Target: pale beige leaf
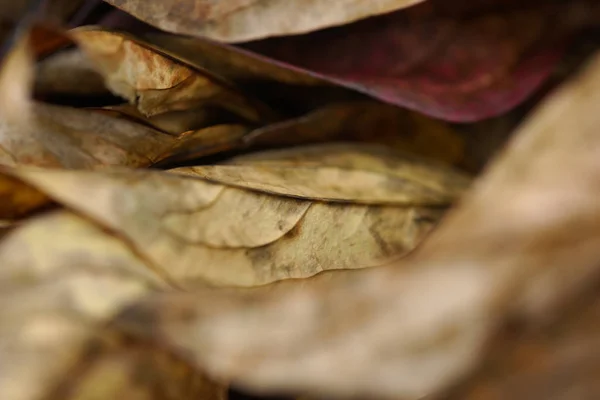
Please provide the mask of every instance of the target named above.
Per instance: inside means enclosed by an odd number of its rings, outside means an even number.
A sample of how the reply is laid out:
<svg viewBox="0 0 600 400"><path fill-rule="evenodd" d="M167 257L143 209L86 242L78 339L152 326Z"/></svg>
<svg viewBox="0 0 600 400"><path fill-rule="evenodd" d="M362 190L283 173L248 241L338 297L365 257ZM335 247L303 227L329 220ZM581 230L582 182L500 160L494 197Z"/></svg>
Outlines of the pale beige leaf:
<svg viewBox="0 0 600 400"><path fill-rule="evenodd" d="M324 270L371 267L404 254L414 248L434 224L446 206L460 194L462 187L449 185L436 196L435 208L430 208L419 191L412 193L404 185L388 186L380 192L380 204L353 204L357 187L337 190L339 204L288 197L284 185L278 194L264 193L213 183L194 177L156 171L110 170L98 172L47 170L21 168L5 172L29 184L54 200L85 215L126 239L135 251L177 285L191 287L203 282L219 285L250 286L263 284L282 279L307 277ZM338 158L349 162L354 156L359 159L355 168L367 163L371 153L349 146L338 148ZM388 154L387 164L390 169L405 163L405 157ZM440 176L452 172L441 167L430 167ZM291 177L287 184L294 185L305 180ZM298 148L299 154L312 151Z"/></svg>
<svg viewBox="0 0 600 400"><path fill-rule="evenodd" d="M253 40L271 36L297 34L351 22L364 18L389 12L411 6L423 0L236 0L215 2L206 0L147 0L143 2L132 0L104 0L144 21L167 31L191 35L204 36L223 41L236 42Z"/></svg>
<svg viewBox="0 0 600 400"><path fill-rule="evenodd" d="M590 292L578 294L579 300L558 318L543 329L527 327L503 331L491 344L489 353L484 361L466 381L443 398L447 400L486 400L491 395L499 399L527 400L537 398L551 400L567 400L575 397L579 399L594 399L600 391L600 381L597 374L600 358L598 350L600 343L600 325L597 318L600 312L600 297L594 287Z"/></svg>
<svg viewBox="0 0 600 400"><path fill-rule="evenodd" d="M203 107L195 108L187 110L169 112L149 117L145 116L139 112L135 106L130 104L124 104L115 106L108 106L95 110L114 116L133 119L134 121L144 123L164 132L176 135L189 131L205 128L216 123L214 115L219 113L214 109Z"/></svg>
<svg viewBox="0 0 600 400"><path fill-rule="evenodd" d="M245 188L283 195L305 198L335 201L350 201L359 203L441 205L447 204L467 187L469 181L465 176L446 167L433 162L404 154L398 158L398 153L380 146L347 144L327 144L253 154L232 159L227 165L204 166L177 168L173 172L202 177L212 181Z"/></svg>
<svg viewBox="0 0 600 400"><path fill-rule="evenodd" d="M183 63L175 61L161 53L159 49L150 47L149 45L126 34L86 27L71 31L71 35L80 47L87 55L104 78L107 86L115 93L123 97L136 106L143 115L150 116L172 111L185 110L203 105L221 106L251 121L260 121L263 116L261 110L247 98L216 78L200 72Z"/></svg>
<svg viewBox="0 0 600 400"><path fill-rule="evenodd" d="M162 158L163 154L172 148L178 138L132 122L95 113L91 111L32 102L32 117L25 123L12 123L7 119L0 129L0 145L7 153L7 157L0 160L0 164L11 166L28 165L51 167L78 168L94 168L113 165L137 167L150 165Z"/></svg>
<svg viewBox="0 0 600 400"><path fill-rule="evenodd" d="M232 378L235 383L264 393L288 390L307 392L320 396L336 396L406 398L436 397L468 375L483 358L483 351L504 323L515 320L542 331L554 317L569 314L568 304L576 293L596 289L600 274L600 203L596 200L599 186L600 118L600 57L596 57L580 76L552 96L517 132L514 140L428 240L412 255L385 268L352 272L330 272L298 283L291 281L249 291L200 290L192 294L149 299L122 314L117 324L147 340L151 339L195 359L197 365L216 376Z"/></svg>
<svg viewBox="0 0 600 400"><path fill-rule="evenodd" d="M120 343L104 331L103 323L123 307L146 293L171 287L160 275L153 272L118 239L86 220L69 212L58 211L32 219L5 236L0 244L0 257L2 264L0 277L0 398L15 400L106 398L157 399L173 399L212 394L213 398L222 398L223 387L210 382L200 374L193 371L182 361L162 354L157 350ZM134 378L141 367L149 379Z"/></svg>

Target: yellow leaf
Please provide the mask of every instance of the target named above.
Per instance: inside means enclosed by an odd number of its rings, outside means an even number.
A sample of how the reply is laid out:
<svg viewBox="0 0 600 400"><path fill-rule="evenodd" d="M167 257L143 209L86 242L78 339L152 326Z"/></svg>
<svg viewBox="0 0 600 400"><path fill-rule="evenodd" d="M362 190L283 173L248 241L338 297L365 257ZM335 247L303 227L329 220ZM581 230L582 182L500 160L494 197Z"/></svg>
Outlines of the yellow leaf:
<svg viewBox="0 0 600 400"><path fill-rule="evenodd" d="M459 196L468 181L461 175L446 168L388 153L386 158L380 159L381 149L366 149L349 146L299 149L282 154L264 153L264 163L273 163L273 157L295 164L303 161L313 166L307 170L293 166L301 173L282 175L276 167L262 181L269 191L240 190L235 183L217 184L206 181L189 169L186 176L157 171L107 170L99 172L44 170L23 168L7 171L56 201L87 216L126 240L147 262L179 286L192 287L203 282L218 285L253 286L288 278L302 278L329 269L363 268L378 265L390 258L401 256L415 247L450 203ZM261 155L249 157L246 166L251 171L257 168ZM316 192L301 193L310 182L303 173L315 181ZM344 172L344 181L331 180L331 170ZM366 191L376 190L375 194L362 194Z"/></svg>

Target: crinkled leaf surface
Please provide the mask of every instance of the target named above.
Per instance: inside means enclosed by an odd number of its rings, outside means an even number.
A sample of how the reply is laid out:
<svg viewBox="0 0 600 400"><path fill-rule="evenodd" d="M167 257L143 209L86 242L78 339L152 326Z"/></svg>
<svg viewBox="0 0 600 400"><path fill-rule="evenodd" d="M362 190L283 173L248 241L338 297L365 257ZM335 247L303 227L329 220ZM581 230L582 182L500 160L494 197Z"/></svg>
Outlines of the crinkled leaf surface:
<svg viewBox="0 0 600 400"><path fill-rule="evenodd" d="M600 238L598 234L600 210L597 195L600 170L598 162L599 134L600 58L596 57L582 75L553 96L522 127L509 147L425 243L410 256L385 268L352 272L330 272L299 283L290 281L250 291L198 291L193 294L149 299L122 314L117 324L133 333L179 351L202 368L259 391L298 390L320 395L409 398L437 395L467 376L481 362L482 352L503 323L515 319L535 329L544 329L553 317L570 313L565 307L573 295L596 285L599 278ZM544 360L551 363L560 361L561 353ZM587 357L577 351L574 356Z"/></svg>
<svg viewBox="0 0 600 400"><path fill-rule="evenodd" d="M244 166L250 171L259 171L253 182L261 184L242 189L227 179L225 184L210 183L193 167L177 170L178 174L153 171L110 170L95 172L30 169L4 170L11 176L17 177L56 201L87 216L123 238L150 264L179 286L192 287L200 281L217 285L253 286L287 278L306 277L327 269L357 268L374 266L410 251L430 229L445 207L460 195L469 180L445 167L433 165L389 153L386 159L380 159L381 149L366 149L349 146L334 147L330 150L315 148L291 150L289 154L275 154L281 163L273 163L273 155L265 154L265 165L260 164L261 155L256 155ZM311 168L280 168L286 161L293 164L307 163ZM331 153L320 168L318 160L326 153ZM228 171L229 165L204 168Z"/></svg>
<svg viewBox="0 0 600 400"><path fill-rule="evenodd" d="M134 0L105 0L111 4L118 7L144 21L167 31L183 34L209 37L214 39L231 42L246 41L271 36L287 35L307 32L330 26L338 25L411 6L424 0L379 0L366 2L361 0L338 0L334 1L322 0L232 0L215 2L208 0L147 0L142 2Z"/></svg>
<svg viewBox="0 0 600 400"><path fill-rule="evenodd" d="M150 116L171 111L184 110L204 104L217 105L231 110L252 121L261 120L261 112L244 96L213 77L203 74L181 63L176 62L132 37L125 34L92 28L81 28L71 31L71 35L92 61L100 73L104 76L107 86L115 93L125 98L135 105L142 114Z"/></svg>
<svg viewBox="0 0 600 400"><path fill-rule="evenodd" d="M0 74L0 122L0 165L9 166L33 166L75 169L92 169L109 166L146 167L177 154L185 141L190 140L196 148L201 146L201 140L205 135L194 132L184 132L180 135L172 135L126 119L113 117L89 110L52 105L33 101L30 92L33 76L32 65L25 38L14 48L5 61Z"/></svg>

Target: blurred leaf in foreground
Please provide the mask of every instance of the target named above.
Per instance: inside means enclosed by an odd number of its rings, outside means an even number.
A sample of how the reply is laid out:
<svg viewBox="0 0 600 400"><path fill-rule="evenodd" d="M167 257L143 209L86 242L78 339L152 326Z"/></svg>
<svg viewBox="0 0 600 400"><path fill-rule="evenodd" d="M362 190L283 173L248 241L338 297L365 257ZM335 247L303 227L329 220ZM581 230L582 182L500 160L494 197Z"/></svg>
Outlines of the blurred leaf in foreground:
<svg viewBox="0 0 600 400"><path fill-rule="evenodd" d="M115 333L106 331L103 322L127 304L149 291L165 290L170 286L147 266L117 238L87 220L67 211L56 211L29 220L8 234L0 244L0 257L3 266L0 277L0 398L15 400L60 399L98 399L121 398L145 400L157 399L166 400L197 397L219 399L224 398L224 387L208 380L180 359L168 355L158 349L121 340Z"/></svg>

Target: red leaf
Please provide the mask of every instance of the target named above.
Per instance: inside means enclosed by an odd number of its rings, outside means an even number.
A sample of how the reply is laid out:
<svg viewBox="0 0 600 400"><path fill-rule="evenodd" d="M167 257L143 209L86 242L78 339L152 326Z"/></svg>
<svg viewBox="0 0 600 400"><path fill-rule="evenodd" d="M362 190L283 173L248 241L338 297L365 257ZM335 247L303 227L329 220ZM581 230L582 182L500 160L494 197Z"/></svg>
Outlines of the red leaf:
<svg viewBox="0 0 600 400"><path fill-rule="evenodd" d="M507 7L507 2L501 3L502 9L489 9L478 3L476 13L472 6L463 7L468 13L441 1L433 1L410 9L362 21L342 27L324 30L301 36L269 39L245 44L244 48L301 69L308 73L356 90L387 102L413 109L436 117L454 121L474 121L500 114L514 107L530 94L548 77L559 58L573 21L564 13L572 10L576 2L538 5L526 10Z"/></svg>

